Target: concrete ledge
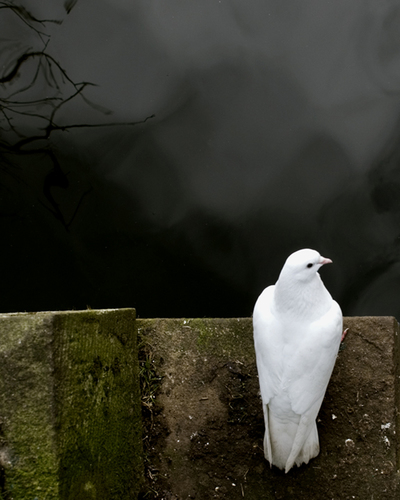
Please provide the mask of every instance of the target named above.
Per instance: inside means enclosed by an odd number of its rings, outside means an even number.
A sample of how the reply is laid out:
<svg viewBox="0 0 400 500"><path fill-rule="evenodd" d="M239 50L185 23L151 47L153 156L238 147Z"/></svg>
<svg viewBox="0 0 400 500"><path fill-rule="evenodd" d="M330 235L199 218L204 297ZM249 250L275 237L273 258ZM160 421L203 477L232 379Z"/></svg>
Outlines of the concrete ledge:
<svg viewBox="0 0 400 500"><path fill-rule="evenodd" d="M207 500L211 498L264 500L273 499L393 499L399 496L399 423L397 409L399 405L398 380L399 376L398 325L394 318L357 317L344 319L350 330L342 346L319 417L320 455L305 466L293 469L287 476L276 468L270 469L263 457L262 445L263 423L261 404L259 397L250 319L140 319L136 322L140 337L147 343L154 369L162 379L146 442L148 486L162 498Z"/></svg>
<svg viewBox="0 0 400 500"><path fill-rule="evenodd" d="M211 498L264 500L275 499L370 499L391 500L399 497L399 382L398 324L394 318L346 318L345 323L350 330L342 347L319 417L321 454L307 465L294 469L287 475L267 465L262 452L263 422L254 355L251 319L135 319L134 309L0 315L0 500L105 500L138 498L143 467L139 385L139 369L136 334L140 336L143 401L147 401L148 417L144 422L145 461L147 478L147 498L207 500Z"/></svg>
<svg viewBox="0 0 400 500"><path fill-rule="evenodd" d="M1 500L104 499L135 499L142 484L142 449L137 347L134 325L135 312L132 308L123 310L50 312L31 314L1 314L0 319L0 495Z"/></svg>

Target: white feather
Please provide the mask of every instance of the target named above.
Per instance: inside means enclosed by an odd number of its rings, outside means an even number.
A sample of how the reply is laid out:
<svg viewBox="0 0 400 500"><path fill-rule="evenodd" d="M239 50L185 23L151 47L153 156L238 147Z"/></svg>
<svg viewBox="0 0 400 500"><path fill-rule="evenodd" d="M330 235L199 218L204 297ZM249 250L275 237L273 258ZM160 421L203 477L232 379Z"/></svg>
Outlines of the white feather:
<svg viewBox="0 0 400 500"><path fill-rule="evenodd" d="M295 464L299 466L319 454L319 444L316 420L335 362L342 335L342 315L339 305L334 301L322 282L317 271L322 265L331 261L322 257L315 250L303 249L289 256L282 270L275 286L270 286L263 291L256 303L253 315L254 337L257 365L263 406L265 425L264 450L265 457L270 463L288 472Z"/></svg>

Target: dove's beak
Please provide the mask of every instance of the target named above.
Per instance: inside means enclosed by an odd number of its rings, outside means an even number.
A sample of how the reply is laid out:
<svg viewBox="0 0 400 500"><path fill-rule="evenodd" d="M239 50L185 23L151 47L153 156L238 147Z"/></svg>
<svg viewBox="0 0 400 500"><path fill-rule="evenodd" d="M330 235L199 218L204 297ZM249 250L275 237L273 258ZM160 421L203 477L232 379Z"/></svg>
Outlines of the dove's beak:
<svg viewBox="0 0 400 500"><path fill-rule="evenodd" d="M332 260L328 258L321 257L321 259L320 264L323 265L332 263Z"/></svg>

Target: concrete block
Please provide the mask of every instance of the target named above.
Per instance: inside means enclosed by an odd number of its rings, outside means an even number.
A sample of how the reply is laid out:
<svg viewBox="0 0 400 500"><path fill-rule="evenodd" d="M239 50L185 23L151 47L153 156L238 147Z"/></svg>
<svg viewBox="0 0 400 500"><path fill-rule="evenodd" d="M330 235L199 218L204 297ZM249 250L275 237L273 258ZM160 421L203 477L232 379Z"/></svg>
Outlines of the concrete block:
<svg viewBox="0 0 400 500"><path fill-rule="evenodd" d="M0 315L0 499L5 500L83 500L128 499L137 498L142 480L142 466L141 412L138 375L137 345L134 326L136 312L132 309L116 310L49 312Z"/></svg>
<svg viewBox="0 0 400 500"><path fill-rule="evenodd" d="M162 379L150 421L146 423L145 450L148 486L154 498L209 500L215 498L234 500L304 499L323 500L371 499L390 500L400 497L399 485L399 377L398 322L392 317L356 317L344 319L350 330L340 350L334 371L318 420L321 450L319 456L300 468L295 467L287 474L268 465L263 456L262 444L264 428L253 344L251 319L139 319L136 323L142 342L147 348L155 371Z"/></svg>

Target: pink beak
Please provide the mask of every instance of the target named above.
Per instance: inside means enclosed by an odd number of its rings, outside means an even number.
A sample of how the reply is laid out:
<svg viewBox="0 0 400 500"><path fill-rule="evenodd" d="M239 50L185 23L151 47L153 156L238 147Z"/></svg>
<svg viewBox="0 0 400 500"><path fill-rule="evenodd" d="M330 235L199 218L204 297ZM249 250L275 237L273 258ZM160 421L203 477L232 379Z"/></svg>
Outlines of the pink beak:
<svg viewBox="0 0 400 500"><path fill-rule="evenodd" d="M320 260L321 265L328 264L332 263L332 260L328 258L321 257L321 262Z"/></svg>

